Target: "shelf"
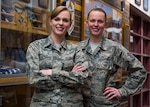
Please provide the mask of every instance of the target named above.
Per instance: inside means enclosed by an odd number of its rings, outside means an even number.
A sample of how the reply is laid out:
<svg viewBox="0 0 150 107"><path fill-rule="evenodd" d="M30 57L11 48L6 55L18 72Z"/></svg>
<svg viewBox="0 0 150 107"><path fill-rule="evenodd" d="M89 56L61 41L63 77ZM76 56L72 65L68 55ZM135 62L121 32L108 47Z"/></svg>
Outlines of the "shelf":
<svg viewBox="0 0 150 107"><path fill-rule="evenodd" d="M143 57L143 64L147 71L148 72L150 72L150 57Z"/></svg>
<svg viewBox="0 0 150 107"><path fill-rule="evenodd" d="M139 60L141 61L147 71L147 79L143 86L141 90L134 94L135 95L130 96L130 107L150 107L150 24L149 20L145 20L135 12L131 10L130 13L131 13L130 24L130 44L129 48L130 47L129 51Z"/></svg>
<svg viewBox="0 0 150 107"><path fill-rule="evenodd" d="M14 11L13 7L5 4L2 4L1 7L1 20L7 22L14 22Z"/></svg>
<svg viewBox="0 0 150 107"><path fill-rule="evenodd" d="M7 4L1 4L1 12L10 13L14 10L13 7Z"/></svg>
<svg viewBox="0 0 150 107"><path fill-rule="evenodd" d="M32 20L32 22L33 22L42 23L40 24L44 23L40 20Z"/></svg>
<svg viewBox="0 0 150 107"><path fill-rule="evenodd" d="M141 17L131 14L130 17L130 22L131 26L130 26L132 31L137 33L140 34L141 34Z"/></svg>
<svg viewBox="0 0 150 107"><path fill-rule="evenodd" d="M142 53L141 52L141 38L138 36L132 36L131 34L130 39L130 52Z"/></svg>
<svg viewBox="0 0 150 107"><path fill-rule="evenodd" d="M7 13L3 12L0 13L3 15L5 15L10 17L14 17L14 14Z"/></svg>
<svg viewBox="0 0 150 107"><path fill-rule="evenodd" d="M141 107L142 102L141 101L141 94L138 94L133 96L133 101L130 101L133 103L133 107Z"/></svg>
<svg viewBox="0 0 150 107"><path fill-rule="evenodd" d="M0 85L1 86L5 86L14 85L27 84L28 84L27 79L26 77L14 77L10 78L0 78L0 82L1 80Z"/></svg>
<svg viewBox="0 0 150 107"><path fill-rule="evenodd" d="M27 77L25 71L26 60L23 59L25 59L26 51L30 43L35 40L44 38L48 36L49 35L49 31L50 29L48 20L50 11L50 7L47 9L43 9L37 6L38 2L38 0L31 3L24 2L22 2L26 0L2 0L0 6L1 4L1 23L0 25L1 29L0 34L1 32L0 39L1 37L0 44L0 67L3 67L3 71L1 68L0 79L0 107L29 107L32 96L34 89L29 85ZM17 68L20 69L19 72L15 72L13 68ZM13 69L9 70L4 68L11 68ZM21 50L23 51L18 51ZM6 74L9 73L11 74Z"/></svg>
<svg viewBox="0 0 150 107"><path fill-rule="evenodd" d="M141 37L141 35L135 32L134 33L131 29L130 33L131 35L136 37L138 37L136 36Z"/></svg>
<svg viewBox="0 0 150 107"><path fill-rule="evenodd" d="M150 91L145 92L143 93L143 97L142 100L143 98L142 102L143 100L142 104L143 103L142 107L144 106L144 107L148 106L147 107L150 105Z"/></svg>
<svg viewBox="0 0 150 107"><path fill-rule="evenodd" d="M0 89L0 101L1 99L0 107L29 107L31 100L31 98L33 94L34 89L29 85L27 84L21 84L23 85L19 85L5 86L1 86Z"/></svg>
<svg viewBox="0 0 150 107"><path fill-rule="evenodd" d="M47 26L48 22L48 13L44 10L39 10L36 8L32 8L31 10L30 8L32 15L32 17L30 17L31 24L33 29L42 30L46 30L46 31L50 29L47 29L48 25Z"/></svg>
<svg viewBox="0 0 150 107"><path fill-rule="evenodd" d="M137 54L133 55L141 62L142 62L142 57L139 55L135 55Z"/></svg>
<svg viewBox="0 0 150 107"><path fill-rule="evenodd" d="M4 75L0 75L0 86L4 86L13 85L23 84L27 84L28 82L27 81L27 77L25 75L27 74L24 73L22 74L18 74Z"/></svg>
<svg viewBox="0 0 150 107"><path fill-rule="evenodd" d="M149 92L150 90L150 89L144 89L144 87L141 91L141 93Z"/></svg>
<svg viewBox="0 0 150 107"><path fill-rule="evenodd" d="M144 40L149 40L150 42L150 37L144 36L143 37Z"/></svg>
<svg viewBox="0 0 150 107"><path fill-rule="evenodd" d="M143 35L146 37L150 38L150 29L149 31L150 22L146 21L143 21Z"/></svg>
<svg viewBox="0 0 150 107"><path fill-rule="evenodd" d="M14 9L13 7L6 4L2 4L1 7L1 23L2 21L1 28L2 28L14 30L26 32L32 33L36 33L44 35L49 35L49 24L48 20L49 16L49 11L48 11L45 9L41 9L33 7L30 7L23 3L17 2L16 2L12 5L14 5ZM11 2L8 0L6 0L6 2ZM10 26L9 28L7 27Z"/></svg>
<svg viewBox="0 0 150 107"><path fill-rule="evenodd" d="M150 74L148 74L147 77L147 79L143 87L144 91L146 89L149 89L150 91Z"/></svg>
<svg viewBox="0 0 150 107"><path fill-rule="evenodd" d="M7 28L3 26L7 25L5 26L7 26L8 29L8 24L11 26L17 24L14 22L8 22L1 20L2 25L0 26L3 28Z"/></svg>
<svg viewBox="0 0 150 107"><path fill-rule="evenodd" d="M149 55L150 55L150 40L145 40L144 38L143 43L143 48L144 46L143 51L143 53Z"/></svg>

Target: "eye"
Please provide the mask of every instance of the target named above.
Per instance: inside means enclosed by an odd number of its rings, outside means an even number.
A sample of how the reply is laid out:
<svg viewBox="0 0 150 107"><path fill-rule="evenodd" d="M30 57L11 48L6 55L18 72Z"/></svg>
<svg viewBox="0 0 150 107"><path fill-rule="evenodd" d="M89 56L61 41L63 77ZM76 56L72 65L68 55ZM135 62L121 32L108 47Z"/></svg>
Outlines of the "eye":
<svg viewBox="0 0 150 107"><path fill-rule="evenodd" d="M59 21L61 19L59 18L54 18L55 21Z"/></svg>
<svg viewBox="0 0 150 107"><path fill-rule="evenodd" d="M67 18L63 19L63 22L69 22L69 19L65 19Z"/></svg>
<svg viewBox="0 0 150 107"><path fill-rule="evenodd" d="M105 21L101 20L98 20L98 23L103 23Z"/></svg>
<svg viewBox="0 0 150 107"><path fill-rule="evenodd" d="M90 23L94 23L96 21L93 19L88 21L92 22Z"/></svg>

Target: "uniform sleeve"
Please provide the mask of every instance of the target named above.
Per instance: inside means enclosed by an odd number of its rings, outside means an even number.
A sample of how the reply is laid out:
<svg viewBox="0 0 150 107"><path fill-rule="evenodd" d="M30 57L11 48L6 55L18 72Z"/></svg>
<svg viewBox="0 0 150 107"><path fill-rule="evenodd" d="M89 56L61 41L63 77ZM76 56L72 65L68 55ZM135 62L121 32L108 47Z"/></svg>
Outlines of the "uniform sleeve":
<svg viewBox="0 0 150 107"><path fill-rule="evenodd" d="M67 71L63 71L55 69L52 70L52 76L53 80L56 80L62 83L64 84L62 85L66 85L72 87L76 85L79 85L84 84L85 79L89 76L89 73L87 72L88 64L88 60L87 62L83 56L82 54L81 56L81 51L77 50L74 58L74 62L75 64L79 64L85 67L86 70L78 72L74 72L70 71L69 72Z"/></svg>
<svg viewBox="0 0 150 107"><path fill-rule="evenodd" d="M39 65L39 51L38 44L31 44L28 48L26 55L27 62L26 69L28 80L31 85L38 88L49 89L53 88L57 84L62 83L62 84L67 86L74 87L75 85L79 85L83 84L84 79L88 76L88 73L83 71L84 72L75 72L67 71L59 69L55 68L57 69L52 69L52 75L50 76L46 76L40 73L39 70L40 72ZM80 65L82 65L86 67L87 69L87 64L89 63L85 62Z"/></svg>
<svg viewBox="0 0 150 107"><path fill-rule="evenodd" d="M53 71L52 74L51 78L56 81L60 81L59 82L64 84L62 85L70 86L71 87L75 87L73 86L84 84L84 80L88 75L88 73L86 72L81 72L83 71L79 72L68 72L60 70L55 69L51 70Z"/></svg>
<svg viewBox="0 0 150 107"><path fill-rule="evenodd" d="M114 58L114 62L115 61L117 65L119 65L125 69L125 71L128 71L129 73L129 75L126 80L124 85L119 89L119 91L122 97L126 97L130 95L135 93L136 92L140 89L141 89L141 88L145 82L146 81L147 73L144 67L140 61L127 50L122 46L120 46L116 51Z"/></svg>
<svg viewBox="0 0 150 107"><path fill-rule="evenodd" d="M39 66L39 49L37 44L31 43L28 48L26 55L27 62L26 65L26 72L29 84L33 86L34 87L44 89L50 89L56 85L56 81L52 80L49 76L42 75L39 71L40 71Z"/></svg>

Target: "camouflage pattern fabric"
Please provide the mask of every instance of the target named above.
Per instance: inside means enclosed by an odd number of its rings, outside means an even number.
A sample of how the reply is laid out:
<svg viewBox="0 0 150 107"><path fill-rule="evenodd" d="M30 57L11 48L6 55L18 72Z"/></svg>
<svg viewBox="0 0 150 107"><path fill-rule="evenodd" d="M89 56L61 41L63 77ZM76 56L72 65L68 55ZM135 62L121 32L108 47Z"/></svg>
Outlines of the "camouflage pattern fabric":
<svg viewBox="0 0 150 107"><path fill-rule="evenodd" d="M141 62L135 57L126 49L120 44L104 37L103 37L98 47L92 53L91 47L89 43L89 39L86 40L79 43L77 49L81 51L78 52L90 62L89 69L91 76L88 77L87 82L89 89L87 87L83 88L82 89L83 94L86 107L119 107L119 99L107 100L103 94L105 88L109 86L112 87L117 87L115 82L113 80L115 77L117 73L117 69L120 67L129 72L130 75L128 77L124 85L120 88L119 87L119 91L122 97L126 97L134 93L140 89L144 83L145 82L147 73Z"/></svg>
<svg viewBox="0 0 150 107"><path fill-rule="evenodd" d="M85 60L85 59L75 54L77 50L76 51L76 46L64 40L61 44L61 46L59 47L55 46L50 36L48 37L43 39L37 40L31 43L30 44L27 51L26 56L27 62L26 71L29 83L31 85L35 88L34 95L33 95L30 107L83 107L83 98L79 86L84 84L84 80L88 77L88 72L70 72L75 64L79 63L86 67L87 69L88 65L88 64ZM52 75L50 76L46 76L38 72L42 69L52 69ZM76 57L76 60L74 60L74 57Z"/></svg>

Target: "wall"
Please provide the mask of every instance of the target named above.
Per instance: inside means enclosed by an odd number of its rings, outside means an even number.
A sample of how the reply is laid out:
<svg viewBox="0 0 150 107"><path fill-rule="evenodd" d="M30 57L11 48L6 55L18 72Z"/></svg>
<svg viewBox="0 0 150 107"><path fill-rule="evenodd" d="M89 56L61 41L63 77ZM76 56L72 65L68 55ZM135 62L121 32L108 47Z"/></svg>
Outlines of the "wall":
<svg viewBox="0 0 150 107"><path fill-rule="evenodd" d="M72 14L73 14L72 18L73 17L72 21L74 21L72 23L71 30L69 34L71 34L66 38L73 41L80 41L82 37L81 38L82 34L81 36L82 28L82 8L81 10L82 6L82 2L84 1L78 0L57 0L57 5L61 5L68 6L67 3L67 2L71 2Z"/></svg>
<svg viewBox="0 0 150 107"><path fill-rule="evenodd" d="M149 17L150 17L150 5L149 7L150 1L149 0L127 0L127 1L139 10L145 14ZM146 11L144 7L147 7L147 9ZM145 1L145 3L143 2ZM137 1L137 2L136 3L136 1Z"/></svg>

